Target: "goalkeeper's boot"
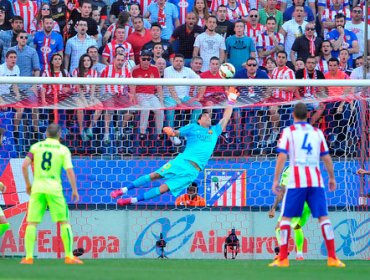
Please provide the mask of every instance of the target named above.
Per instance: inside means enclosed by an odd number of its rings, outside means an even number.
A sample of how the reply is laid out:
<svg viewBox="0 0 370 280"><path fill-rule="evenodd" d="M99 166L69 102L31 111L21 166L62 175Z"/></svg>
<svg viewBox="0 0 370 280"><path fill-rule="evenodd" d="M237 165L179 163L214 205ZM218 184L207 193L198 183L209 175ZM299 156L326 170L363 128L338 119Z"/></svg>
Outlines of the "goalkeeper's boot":
<svg viewBox="0 0 370 280"><path fill-rule="evenodd" d="M121 190L123 189L119 189L112 191L110 194L111 198L116 199L118 197L123 195L125 193Z"/></svg>
<svg viewBox="0 0 370 280"><path fill-rule="evenodd" d="M129 198L121 199L123 198L117 200L117 205L123 207L121 206L125 206L131 204L131 198Z"/></svg>
<svg viewBox="0 0 370 280"><path fill-rule="evenodd" d="M33 258L22 258L21 262L19 263L21 264L25 264L32 265L33 263Z"/></svg>
<svg viewBox="0 0 370 280"><path fill-rule="evenodd" d="M333 258L329 257L327 263L329 267L345 267L346 265L337 258Z"/></svg>
<svg viewBox="0 0 370 280"><path fill-rule="evenodd" d="M304 259L305 258L301 255L297 256L296 255L296 260L299 261L303 261Z"/></svg>
<svg viewBox="0 0 370 280"><path fill-rule="evenodd" d="M78 257L72 256L74 257L65 257L65 264L72 264L72 265L76 264L80 265L83 264L83 260L82 262Z"/></svg>
<svg viewBox="0 0 370 280"><path fill-rule="evenodd" d="M279 259L275 260L267 266L272 267L289 267L289 259L287 258L283 259Z"/></svg>

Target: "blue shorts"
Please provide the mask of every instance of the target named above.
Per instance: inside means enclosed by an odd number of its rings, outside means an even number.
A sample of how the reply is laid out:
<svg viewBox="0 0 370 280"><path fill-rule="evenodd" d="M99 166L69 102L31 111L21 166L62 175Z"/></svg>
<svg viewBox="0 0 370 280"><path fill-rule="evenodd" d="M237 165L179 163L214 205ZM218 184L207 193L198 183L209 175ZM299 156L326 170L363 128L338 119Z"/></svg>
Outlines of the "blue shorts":
<svg viewBox="0 0 370 280"><path fill-rule="evenodd" d="M176 158L170 161L154 172L162 176L165 180L165 183L169 188L172 194L176 197L193 182L196 180L200 172L187 160L176 157Z"/></svg>
<svg viewBox="0 0 370 280"><path fill-rule="evenodd" d="M287 189L284 196L283 200L282 209L282 216L291 218L294 217L301 217L303 210L304 206L304 202L306 201L311 211L313 217L317 218L328 215L327 205L326 198L325 189L320 187L311 187L307 188L303 188Z"/></svg>

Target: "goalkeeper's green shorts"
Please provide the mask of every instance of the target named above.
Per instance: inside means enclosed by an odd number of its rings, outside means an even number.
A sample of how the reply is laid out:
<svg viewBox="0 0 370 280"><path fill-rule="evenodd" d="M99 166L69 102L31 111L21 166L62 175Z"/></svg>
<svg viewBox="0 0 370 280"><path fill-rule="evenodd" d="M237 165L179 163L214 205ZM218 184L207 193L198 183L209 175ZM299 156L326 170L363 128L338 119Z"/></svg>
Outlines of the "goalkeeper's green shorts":
<svg viewBox="0 0 370 280"><path fill-rule="evenodd" d="M307 203L305 201L303 211L301 217L293 217L291 220L291 227L294 228L298 225L301 227L302 227L306 224L309 217L310 217L311 213L310 209ZM281 214L278 220L280 222L282 218Z"/></svg>

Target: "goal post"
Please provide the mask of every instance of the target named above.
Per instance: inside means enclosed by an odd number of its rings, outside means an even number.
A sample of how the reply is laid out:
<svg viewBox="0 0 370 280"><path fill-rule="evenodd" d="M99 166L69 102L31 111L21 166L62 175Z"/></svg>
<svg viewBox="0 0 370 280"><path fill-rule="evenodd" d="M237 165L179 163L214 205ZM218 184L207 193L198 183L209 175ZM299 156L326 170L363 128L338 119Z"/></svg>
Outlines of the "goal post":
<svg viewBox="0 0 370 280"><path fill-rule="evenodd" d="M369 178L355 174L360 167L369 170L370 110L369 80L272 80L137 79L118 79L0 77L0 84L29 84L30 88L17 97L12 93L0 93L0 128L5 129L0 140L0 179L8 188L0 197L0 204L12 226L0 240L0 254L7 256L24 255L23 236L28 198L22 176L21 165L30 145L44 138L47 125L56 121L63 127L62 142L71 149L81 200L75 204L69 203L72 227L75 237L74 248L84 248L86 258L158 258L157 243L161 233L166 243L164 253L170 258L224 258L225 237L234 229L240 241L239 259L271 259L277 244L274 231L277 217L270 219L267 214L275 198L271 190L276 157L277 140L282 129L292 123L292 109L297 100L291 102L266 99L266 95L279 88L321 87L323 93L316 99L300 99L310 108L310 121L323 130L332 154L338 187L335 192L327 192L327 199L335 233L337 254L341 259L366 259L370 258L369 227ZM241 93L229 124L218 142L212 158L197 179L198 194L206 200L206 207L187 207L175 205L176 198L170 193L126 208L117 207L116 200L110 199L110 192L143 175L155 171L184 150L186 139L180 138L180 144L176 145L157 131L156 115L151 107L131 103L127 93L130 85L194 86L236 86ZM215 122L220 120L226 102L215 103L211 106L205 102L200 106L162 107L165 125L172 115L175 129L192 122L194 111L209 110ZM42 258L56 257L62 250L56 228L47 214L38 228L36 254ZM310 259L324 259L326 255L317 221L311 218L305 227L305 256ZM85 103L80 90L95 84L95 97ZM112 100L105 89L111 86L123 86L126 90ZM159 186L158 181L128 192L130 196L134 196L153 186ZM44 85L52 85L49 98L42 102L40 94ZM63 184L67 202L71 197L71 190L64 174ZM141 115L150 110L147 127L144 132ZM344 93L334 97L327 95L333 87ZM250 96L245 88L258 92L263 92L263 96ZM70 91L62 93L57 85L69 85ZM324 170L323 175L326 183L329 178ZM295 251L291 240L290 250Z"/></svg>

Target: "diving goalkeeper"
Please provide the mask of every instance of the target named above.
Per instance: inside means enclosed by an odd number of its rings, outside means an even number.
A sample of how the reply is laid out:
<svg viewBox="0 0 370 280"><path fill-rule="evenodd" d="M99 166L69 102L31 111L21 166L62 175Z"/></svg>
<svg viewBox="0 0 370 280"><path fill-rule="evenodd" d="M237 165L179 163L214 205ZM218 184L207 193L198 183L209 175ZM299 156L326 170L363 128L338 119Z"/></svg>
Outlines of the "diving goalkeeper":
<svg viewBox="0 0 370 280"><path fill-rule="evenodd" d="M122 198L117 200L117 205L122 206L130 204L134 204L140 201L151 199L169 191L176 197L198 177L200 171L204 169L216 146L217 140L228 123L232 114L233 109L232 104L236 102L236 98L238 97L238 93L235 88L230 88L228 92L229 105L224 110L223 117L218 124L211 126L211 118L208 112L203 112L198 119L198 123L193 123L180 128L178 131L170 127L166 127L162 130L170 137L174 137L183 136L187 137L187 143L184 152L179 155L154 172L140 177L120 189L111 192L111 197L114 199L128 192L128 190L139 187L158 179L166 179L159 187L152 188L136 197Z"/></svg>
<svg viewBox="0 0 370 280"><path fill-rule="evenodd" d="M303 210L301 217L296 217L292 218L291 222L291 226L294 231L294 237L297 251L296 254L296 260L304 260L303 253L304 238L304 234L302 228L306 223L308 219L311 214L310 208L309 208L307 203L305 202ZM285 191L285 186L287 186L290 172L290 168L286 167L281 177L280 186L283 190L280 195L276 196L274 203L269 213L269 218L273 218L275 215L275 211L278 204L282 201ZM280 222L282 217L280 214L277 224L275 228L276 238L280 247ZM275 250L277 254L280 250Z"/></svg>

